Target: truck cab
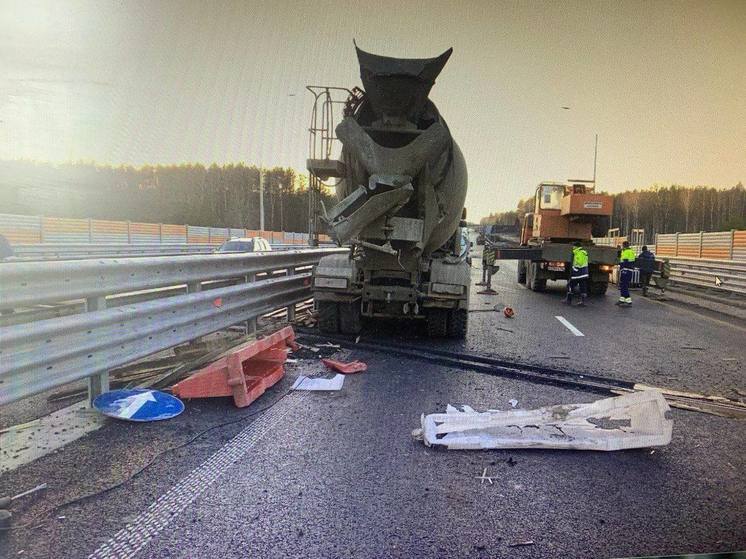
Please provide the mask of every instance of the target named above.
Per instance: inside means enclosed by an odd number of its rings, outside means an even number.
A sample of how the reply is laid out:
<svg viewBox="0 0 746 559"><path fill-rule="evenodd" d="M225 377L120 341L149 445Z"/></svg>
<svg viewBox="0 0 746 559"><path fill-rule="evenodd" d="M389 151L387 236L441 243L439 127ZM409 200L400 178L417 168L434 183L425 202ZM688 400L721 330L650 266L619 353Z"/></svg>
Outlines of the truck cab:
<svg viewBox="0 0 746 559"><path fill-rule="evenodd" d="M604 294L607 288L608 276L616 260L616 251L610 247L595 246L592 240L593 231L604 227L613 210L613 201L610 196L596 193L593 181L572 180L567 182L545 181L536 187L534 211L525 215L522 223L520 240L524 255L518 263L518 282L524 284L531 290L544 291L548 280L568 280L571 272L573 243L580 241L589 253L590 294Z"/></svg>

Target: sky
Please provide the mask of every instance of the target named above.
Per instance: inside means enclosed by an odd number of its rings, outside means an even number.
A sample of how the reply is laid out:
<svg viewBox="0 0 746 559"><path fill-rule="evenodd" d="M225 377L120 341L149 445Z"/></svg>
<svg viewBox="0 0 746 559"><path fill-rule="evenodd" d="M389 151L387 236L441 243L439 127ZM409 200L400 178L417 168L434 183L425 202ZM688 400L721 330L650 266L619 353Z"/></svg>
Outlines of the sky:
<svg viewBox="0 0 746 559"><path fill-rule="evenodd" d="M469 171L468 218L473 221L493 211L513 209L520 198L530 196L540 181L592 177L595 133L599 138L597 172L598 188L613 192L660 183L729 187L746 179L746 5L745 1L519 1L286 1L260 2L160 1L0 1L0 160L21 158L57 162L83 160L112 164L245 162L304 170L312 96L304 88L310 84L352 87L361 83L352 39L366 51L397 57L433 57L453 46L454 52L430 93L465 155Z"/></svg>

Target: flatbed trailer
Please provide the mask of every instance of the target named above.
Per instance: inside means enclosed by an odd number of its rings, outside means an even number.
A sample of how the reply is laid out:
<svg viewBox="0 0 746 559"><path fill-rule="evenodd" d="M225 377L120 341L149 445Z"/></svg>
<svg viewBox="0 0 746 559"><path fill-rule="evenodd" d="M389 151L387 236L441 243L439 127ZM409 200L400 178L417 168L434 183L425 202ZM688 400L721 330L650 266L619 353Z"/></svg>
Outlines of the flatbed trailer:
<svg viewBox="0 0 746 559"><path fill-rule="evenodd" d="M531 290L539 292L546 290L547 281L569 280L572 269L573 243L541 242L531 243L524 246L508 248L495 248L496 259L503 260L518 260L517 273L517 281ZM583 244L589 255L589 270L588 289L590 295L602 295L606 292L609 281L609 275L612 271L617 260L617 249L614 247Z"/></svg>

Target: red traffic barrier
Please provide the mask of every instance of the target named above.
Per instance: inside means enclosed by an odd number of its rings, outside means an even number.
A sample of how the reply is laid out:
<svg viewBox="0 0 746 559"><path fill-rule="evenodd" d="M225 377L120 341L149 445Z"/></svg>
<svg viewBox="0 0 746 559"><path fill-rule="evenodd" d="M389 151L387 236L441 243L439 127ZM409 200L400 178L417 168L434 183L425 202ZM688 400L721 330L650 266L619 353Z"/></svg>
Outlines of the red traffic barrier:
<svg viewBox="0 0 746 559"><path fill-rule="evenodd" d="M288 326L264 338L244 344L233 349L229 353L172 387L173 394L183 398L196 398L233 396L236 407L246 407L284 376L284 365L290 347L296 349L294 330Z"/></svg>
<svg viewBox="0 0 746 559"><path fill-rule="evenodd" d="M322 359L322 361L328 368L340 373L349 374L361 372L367 370L367 364L360 361L355 361L346 363L330 359Z"/></svg>

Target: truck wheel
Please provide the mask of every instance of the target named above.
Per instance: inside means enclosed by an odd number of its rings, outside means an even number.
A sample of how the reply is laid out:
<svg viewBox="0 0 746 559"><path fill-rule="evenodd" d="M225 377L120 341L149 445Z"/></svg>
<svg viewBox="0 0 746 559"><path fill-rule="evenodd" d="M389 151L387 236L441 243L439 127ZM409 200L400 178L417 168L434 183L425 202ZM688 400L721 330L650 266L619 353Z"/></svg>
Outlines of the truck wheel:
<svg viewBox="0 0 746 559"><path fill-rule="evenodd" d="M445 338L448 334L448 311L445 309L430 309L426 316L427 333L429 338Z"/></svg>
<svg viewBox="0 0 746 559"><path fill-rule="evenodd" d="M362 328L362 321L360 301L341 304L339 306L339 329L342 334L350 334L354 335L359 333Z"/></svg>
<svg viewBox="0 0 746 559"><path fill-rule="evenodd" d="M595 295L600 296L605 295L608 287L608 282L590 282L589 287L589 291L591 295Z"/></svg>
<svg viewBox="0 0 746 559"><path fill-rule="evenodd" d="M530 265L530 271L527 275L527 285L532 291L541 292L545 291L547 283L547 280L544 278L538 278L539 272L539 264L533 261Z"/></svg>
<svg viewBox="0 0 746 559"><path fill-rule="evenodd" d="M526 263L522 260L518 260L517 265L517 283L526 285Z"/></svg>
<svg viewBox="0 0 746 559"><path fill-rule="evenodd" d="M339 333L339 311L338 304L330 301L320 301L316 304L318 305L319 327L321 332L325 334L335 334Z"/></svg>
<svg viewBox="0 0 746 559"><path fill-rule="evenodd" d="M456 339L464 339L466 336L468 328L468 309L456 309L449 312L447 328L448 332L448 337Z"/></svg>

